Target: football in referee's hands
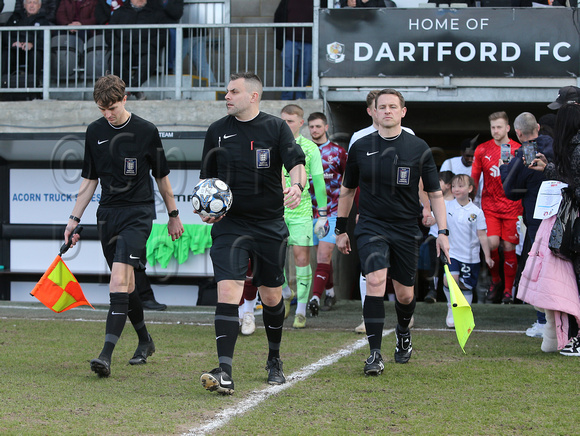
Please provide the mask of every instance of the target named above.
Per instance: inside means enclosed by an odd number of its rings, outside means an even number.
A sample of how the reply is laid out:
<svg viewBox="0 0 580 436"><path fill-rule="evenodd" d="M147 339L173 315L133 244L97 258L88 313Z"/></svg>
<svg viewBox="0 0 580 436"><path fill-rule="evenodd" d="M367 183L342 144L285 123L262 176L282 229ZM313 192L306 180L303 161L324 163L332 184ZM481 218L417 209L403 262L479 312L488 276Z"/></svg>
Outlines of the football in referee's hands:
<svg viewBox="0 0 580 436"><path fill-rule="evenodd" d="M194 187L191 200L194 211L203 217L217 218L223 215L230 209L233 199L232 193L230 187L223 181L217 178L208 178L201 181Z"/></svg>

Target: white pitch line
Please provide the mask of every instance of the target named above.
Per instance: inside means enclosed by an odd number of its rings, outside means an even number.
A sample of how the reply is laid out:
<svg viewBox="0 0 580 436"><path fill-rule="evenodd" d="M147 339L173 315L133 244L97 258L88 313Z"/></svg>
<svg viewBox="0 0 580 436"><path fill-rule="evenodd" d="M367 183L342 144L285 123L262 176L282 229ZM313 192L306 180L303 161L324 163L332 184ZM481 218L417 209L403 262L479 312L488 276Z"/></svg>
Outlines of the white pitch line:
<svg viewBox="0 0 580 436"><path fill-rule="evenodd" d="M278 385L274 385L258 391L251 392L248 397L237 404L215 415L211 422L205 425L196 428L190 429L188 433L184 433L183 436L191 436L204 435L208 432L214 431L225 425L235 416L244 414L260 404L271 396L291 387L295 384L308 378L323 368L333 364L357 350L368 344L367 337L358 340L350 346L340 350L335 353L322 358L318 361L304 367L288 376L286 384ZM383 330L383 337L394 332L395 329Z"/></svg>
<svg viewBox="0 0 580 436"><path fill-rule="evenodd" d="M211 311L207 311L203 310L193 312L191 311L167 310L161 312L164 314L190 314L211 315L215 314L215 310ZM40 305L36 306L18 306L4 306L0 307L0 309L8 309L31 310L48 310L45 306ZM106 313L110 310L107 308L97 308L93 309L89 308L82 308L78 307L73 310L79 311L102 312Z"/></svg>

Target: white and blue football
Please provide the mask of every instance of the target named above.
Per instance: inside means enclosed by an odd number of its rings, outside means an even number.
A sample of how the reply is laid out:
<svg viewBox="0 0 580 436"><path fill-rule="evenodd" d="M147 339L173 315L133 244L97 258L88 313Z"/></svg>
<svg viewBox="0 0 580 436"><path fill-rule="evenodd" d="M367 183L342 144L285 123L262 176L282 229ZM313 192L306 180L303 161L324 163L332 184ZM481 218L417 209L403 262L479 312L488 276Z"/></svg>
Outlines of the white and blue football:
<svg viewBox="0 0 580 436"><path fill-rule="evenodd" d="M200 181L194 188L191 200L194 211L204 217L208 217L217 218L223 215L230 209L233 199L232 193L230 187L223 181L217 178L209 178Z"/></svg>

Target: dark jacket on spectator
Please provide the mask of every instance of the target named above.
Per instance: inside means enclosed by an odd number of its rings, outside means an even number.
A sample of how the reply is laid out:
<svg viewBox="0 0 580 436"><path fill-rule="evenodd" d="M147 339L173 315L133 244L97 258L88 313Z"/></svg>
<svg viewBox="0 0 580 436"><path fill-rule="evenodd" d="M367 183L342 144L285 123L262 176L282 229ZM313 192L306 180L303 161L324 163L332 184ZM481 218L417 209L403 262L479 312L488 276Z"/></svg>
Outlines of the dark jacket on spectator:
<svg viewBox="0 0 580 436"><path fill-rule="evenodd" d="M51 24L44 15L41 9L38 14L31 16L27 15L26 11L18 12L14 12L10 17L4 26L11 26L15 27L26 26L50 26ZM35 44L35 49L42 51L43 47L43 38L44 32L29 30L31 31L20 31L10 36L11 43L17 41L23 42L26 41L31 42ZM36 34L36 40L34 39Z"/></svg>
<svg viewBox="0 0 580 436"><path fill-rule="evenodd" d="M96 24L95 10L98 2L98 0L84 0L80 1L76 0L61 0L56 14L56 24L61 25L67 25L74 21L78 21L84 25L92 25Z"/></svg>
<svg viewBox="0 0 580 436"><path fill-rule="evenodd" d="M159 0L164 11L167 16L168 22L173 23L178 23L183 15L184 11L184 0L170 0L162 1L164 0Z"/></svg>
<svg viewBox="0 0 580 436"><path fill-rule="evenodd" d="M123 0L98 0L95 10L96 23L100 25L108 24L113 13L123 5Z"/></svg>
<svg viewBox="0 0 580 436"><path fill-rule="evenodd" d="M511 159L508 165L500 165L500 172L504 190L507 198L513 201L523 200L522 201L524 211L523 220L533 241L541 221L533 218L537 195L540 187L545 178L543 173L527 168L522 159L523 151L520 147L516 152L515 157ZM554 155L552 145L553 139L546 135L539 135L535 141L538 147L538 152L544 154L549 161L553 161Z"/></svg>
<svg viewBox="0 0 580 436"><path fill-rule="evenodd" d="M50 23L56 23L56 12L59 4L59 0L43 0L41 6L40 11ZM22 14L26 14L23 5L23 0L16 0L14 7L14 12L18 12Z"/></svg>
<svg viewBox="0 0 580 436"><path fill-rule="evenodd" d="M112 14L109 24L113 25L126 24L165 24L169 22L165 13L159 6L156 0L150 0L143 8L139 9L133 8L128 0L121 7ZM165 45L165 31L159 32L159 29L119 29L114 31L114 44L118 47L123 40L124 44L123 51L129 51L128 43L132 36L133 50L139 50L140 38L141 36L141 49L147 50L151 53ZM106 32L105 36L108 46L112 48L111 32Z"/></svg>

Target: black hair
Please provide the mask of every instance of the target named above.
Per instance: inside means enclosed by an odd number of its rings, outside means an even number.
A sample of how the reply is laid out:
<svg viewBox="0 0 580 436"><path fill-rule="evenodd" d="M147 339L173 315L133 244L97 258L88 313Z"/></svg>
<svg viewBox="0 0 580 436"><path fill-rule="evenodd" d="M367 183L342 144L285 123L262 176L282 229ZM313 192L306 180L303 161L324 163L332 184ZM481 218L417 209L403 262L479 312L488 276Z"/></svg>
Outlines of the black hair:
<svg viewBox="0 0 580 436"><path fill-rule="evenodd" d="M451 181L455 174L451 171L447 170L448 171L440 171L439 174L439 180L444 182L446 184L451 184Z"/></svg>
<svg viewBox="0 0 580 436"><path fill-rule="evenodd" d="M573 178L572 170L570 163L570 159L573 149L578 144L569 144L575 135L577 135L580 129L580 105L573 103L571 104L565 104L558 110L555 128L555 135L553 144L554 158L554 163L559 173L564 177L564 181L571 182Z"/></svg>

